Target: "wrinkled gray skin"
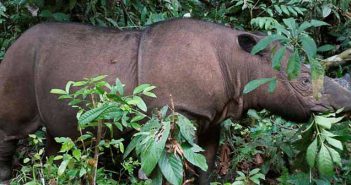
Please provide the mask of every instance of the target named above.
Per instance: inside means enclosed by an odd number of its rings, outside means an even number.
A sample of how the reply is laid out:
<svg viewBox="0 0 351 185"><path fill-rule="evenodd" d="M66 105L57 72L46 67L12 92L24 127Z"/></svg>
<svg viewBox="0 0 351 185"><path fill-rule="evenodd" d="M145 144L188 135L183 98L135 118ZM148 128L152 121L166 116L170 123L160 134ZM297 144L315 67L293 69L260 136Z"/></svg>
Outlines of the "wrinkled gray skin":
<svg viewBox="0 0 351 185"><path fill-rule="evenodd" d="M198 143L206 149L205 155L211 170L213 166L219 138L219 124L226 118L240 119L247 109L252 108L258 109L265 108L294 121L303 121L309 118L312 111L323 111L345 107L346 112L351 109L351 93L326 76L322 100L316 101L312 96L310 74L307 68L303 67L300 77L289 82L284 72L276 72L271 67L269 49L253 56L249 53L260 37L246 32L237 31L226 27L211 23L188 19L179 19L156 24L143 31L121 31L75 24L48 23L35 26L23 34L8 50L0 68L0 181L9 180L11 171L11 163L18 139L24 138L35 131L41 126L47 126L48 137L47 154L54 154L59 148L52 138L60 136L77 137L75 111L64 102L57 100L57 96L49 93L52 88L64 88L67 81L100 75L108 75L108 81L113 82L117 77L126 84L126 92L130 93L138 84L149 83L156 85L157 99L147 100L150 109L169 104L171 93L177 111L198 122ZM273 94L269 94L265 85L246 95L242 93L245 84L254 79L274 76L278 77L277 89ZM209 177L207 172L200 172L199 184L208 184ZM286 55L282 64L286 64Z"/></svg>

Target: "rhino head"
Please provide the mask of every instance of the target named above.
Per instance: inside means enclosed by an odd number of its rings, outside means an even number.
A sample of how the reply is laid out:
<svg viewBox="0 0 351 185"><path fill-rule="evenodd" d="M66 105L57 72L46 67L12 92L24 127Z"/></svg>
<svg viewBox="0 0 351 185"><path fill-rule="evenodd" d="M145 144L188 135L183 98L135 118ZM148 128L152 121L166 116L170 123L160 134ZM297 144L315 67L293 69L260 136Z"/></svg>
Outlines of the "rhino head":
<svg viewBox="0 0 351 185"><path fill-rule="evenodd" d="M244 106L246 108L254 108L259 109L264 108L269 110L290 120L297 121L307 121L313 112L323 112L334 111L343 107L345 112L351 112L351 91L345 86L349 86L349 81L345 82L345 77L343 80L335 79L325 76L324 79L324 84L320 92L321 96L318 100L313 96L311 75L309 67L303 64L301 67L301 73L296 79L288 81L286 70L289 56L291 55L291 51L287 50L285 55L282 60L280 72L273 69L272 70L271 57L274 47L277 51L281 45L277 43L272 44L264 50L255 55L250 55L252 48L263 37L248 33L242 33L237 36L237 42L239 46L240 54L236 57L245 58L245 65L247 65L242 86L253 80L260 78L267 78L276 76L277 80L277 85L275 90L272 94L268 92L268 85L264 85L250 93L243 96ZM342 81L344 85L340 84Z"/></svg>

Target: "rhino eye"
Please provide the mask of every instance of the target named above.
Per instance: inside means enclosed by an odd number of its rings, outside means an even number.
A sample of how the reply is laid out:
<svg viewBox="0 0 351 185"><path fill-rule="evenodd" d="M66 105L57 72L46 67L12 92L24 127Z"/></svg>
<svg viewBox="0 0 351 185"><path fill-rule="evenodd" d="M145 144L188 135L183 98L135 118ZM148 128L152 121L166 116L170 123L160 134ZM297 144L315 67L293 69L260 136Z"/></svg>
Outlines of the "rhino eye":
<svg viewBox="0 0 351 185"><path fill-rule="evenodd" d="M308 78L303 78L302 80L303 84L309 84L310 83L310 79Z"/></svg>

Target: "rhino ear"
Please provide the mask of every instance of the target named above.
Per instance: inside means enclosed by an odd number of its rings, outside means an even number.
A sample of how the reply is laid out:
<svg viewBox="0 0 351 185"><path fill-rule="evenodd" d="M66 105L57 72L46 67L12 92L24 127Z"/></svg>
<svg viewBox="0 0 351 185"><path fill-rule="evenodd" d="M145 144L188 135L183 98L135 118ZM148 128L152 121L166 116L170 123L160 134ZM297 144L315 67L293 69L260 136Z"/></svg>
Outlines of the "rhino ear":
<svg viewBox="0 0 351 185"><path fill-rule="evenodd" d="M243 33L244 34L240 34L237 36L237 40L240 47L245 51L249 53L251 53L252 48L256 45L259 39L260 38L258 38L251 34Z"/></svg>

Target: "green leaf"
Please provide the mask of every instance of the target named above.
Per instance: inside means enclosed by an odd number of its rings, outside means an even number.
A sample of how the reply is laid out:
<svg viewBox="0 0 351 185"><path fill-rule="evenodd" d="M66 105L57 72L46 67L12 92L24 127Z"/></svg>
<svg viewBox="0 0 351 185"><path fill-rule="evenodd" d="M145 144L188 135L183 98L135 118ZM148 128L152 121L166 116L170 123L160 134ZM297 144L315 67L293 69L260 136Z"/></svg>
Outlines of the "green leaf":
<svg viewBox="0 0 351 185"><path fill-rule="evenodd" d="M143 94L149 97L157 98L155 97L157 97L154 93L150 92L143 92Z"/></svg>
<svg viewBox="0 0 351 185"><path fill-rule="evenodd" d="M191 123L191 121L184 116L179 114L178 117L178 122L175 123L179 126L181 135L182 135L189 144L194 144L195 134L195 130L196 130L195 126Z"/></svg>
<svg viewBox="0 0 351 185"><path fill-rule="evenodd" d="M271 43L276 40L284 40L287 38L285 37L280 35L274 34L276 35L270 35L262 39L252 48L251 53L253 55L257 54L259 52L264 49Z"/></svg>
<svg viewBox="0 0 351 185"><path fill-rule="evenodd" d="M283 57L284 56L286 51L286 47L281 47L276 53L275 51L272 61L272 67L277 70L279 71L281 67L281 61Z"/></svg>
<svg viewBox="0 0 351 185"><path fill-rule="evenodd" d="M73 150L73 154L72 152L74 158L77 158L75 159L80 160L81 156L81 151L78 149Z"/></svg>
<svg viewBox="0 0 351 185"><path fill-rule="evenodd" d="M261 179L265 180L265 178L264 174L260 173L258 173L252 176L253 179Z"/></svg>
<svg viewBox="0 0 351 185"><path fill-rule="evenodd" d="M249 82L249 83L245 85L243 92L245 94L246 94L254 90L260 86L269 82L275 79L276 78L261 78L259 79L253 80Z"/></svg>
<svg viewBox="0 0 351 185"><path fill-rule="evenodd" d="M58 169L58 176L61 176L65 171L67 166L70 161L71 160L63 160L60 165Z"/></svg>
<svg viewBox="0 0 351 185"><path fill-rule="evenodd" d="M254 169L249 172L249 176L251 176L258 173L260 170L259 168L256 168Z"/></svg>
<svg viewBox="0 0 351 185"><path fill-rule="evenodd" d="M109 110L107 109L114 107L106 104L105 104L101 106L90 110L86 112L80 116L78 122L83 125L86 124L90 123L100 116L100 115L104 113L104 111Z"/></svg>
<svg viewBox="0 0 351 185"><path fill-rule="evenodd" d="M298 17L298 13L295 11L293 7L289 6L287 7L289 11L290 12L296 17L297 15Z"/></svg>
<svg viewBox="0 0 351 185"><path fill-rule="evenodd" d="M325 128L330 129L332 124L336 123L342 120L343 118L344 117L332 118L328 118L321 116L315 116L315 120L317 124Z"/></svg>
<svg viewBox="0 0 351 185"><path fill-rule="evenodd" d="M234 185L245 185L247 184L243 181L237 181L237 180L233 183L231 184Z"/></svg>
<svg viewBox="0 0 351 185"><path fill-rule="evenodd" d="M161 130L153 137L155 137L152 141L151 145L144 151L142 151L141 156L141 168L147 176L151 174L161 156L163 150L164 150L166 142L170 132L170 122L163 122L163 124Z"/></svg>
<svg viewBox="0 0 351 185"><path fill-rule="evenodd" d="M268 89L269 93L273 93L275 91L277 82L276 78L273 79L273 80L269 82L269 88Z"/></svg>
<svg viewBox="0 0 351 185"><path fill-rule="evenodd" d="M301 67L299 55L297 51L296 51L289 57L288 62L287 71L288 75L288 79L291 80L296 78L300 73Z"/></svg>
<svg viewBox="0 0 351 185"><path fill-rule="evenodd" d="M53 160L56 160L54 161L59 160L60 160L64 157L62 155L58 155L56 156L55 156Z"/></svg>
<svg viewBox="0 0 351 185"><path fill-rule="evenodd" d="M31 160L29 158L25 158L23 161L23 163L27 163Z"/></svg>
<svg viewBox="0 0 351 185"><path fill-rule="evenodd" d="M86 169L85 168L81 168L79 173L79 177L81 177L87 173Z"/></svg>
<svg viewBox="0 0 351 185"><path fill-rule="evenodd" d="M97 82L102 80L106 78L108 76L106 75L99 75L101 76L97 76L91 79L92 82Z"/></svg>
<svg viewBox="0 0 351 185"><path fill-rule="evenodd" d="M323 18L324 18L330 15L331 11L331 9L329 5L328 4L324 4L322 7L322 14Z"/></svg>
<svg viewBox="0 0 351 185"><path fill-rule="evenodd" d="M123 159L125 159L134 149L138 143L140 143L141 138L142 140L141 136L135 136L128 145L123 155Z"/></svg>
<svg viewBox="0 0 351 185"><path fill-rule="evenodd" d="M339 152L338 152L332 148L327 146L326 147L328 150L331 156L334 163L341 167L342 166L342 162Z"/></svg>
<svg viewBox="0 0 351 185"><path fill-rule="evenodd" d="M326 137L327 142L332 146L341 150L343 150L343 146L341 142L341 141L338 140L331 137Z"/></svg>
<svg viewBox="0 0 351 185"><path fill-rule="evenodd" d="M334 172L333 169L333 164L332 159L327 148L322 143L318 156L318 169L320 174L327 176L332 176Z"/></svg>
<svg viewBox="0 0 351 185"><path fill-rule="evenodd" d="M275 10L280 14L282 14L282 10L281 9L278 5L274 5Z"/></svg>
<svg viewBox="0 0 351 185"><path fill-rule="evenodd" d="M151 86L150 84L142 84L138 86L134 89L133 94L134 95L138 94L145 90L147 88Z"/></svg>
<svg viewBox="0 0 351 185"><path fill-rule="evenodd" d="M317 51L320 52L324 52L328 51L333 50L335 49L335 45L325 44L325 45L318 47Z"/></svg>
<svg viewBox="0 0 351 185"><path fill-rule="evenodd" d="M317 46L315 42L310 36L304 34L300 37L300 41L302 45L302 47L307 55L309 59L311 59L315 58L317 51Z"/></svg>
<svg viewBox="0 0 351 185"><path fill-rule="evenodd" d="M136 102L136 106L140 109L145 112L147 112L147 107L145 103L142 99L143 98L141 98L138 96L134 96L133 99L136 100L137 104Z"/></svg>
<svg viewBox="0 0 351 185"><path fill-rule="evenodd" d="M65 87L65 90L67 94L69 94L70 88L74 83L73 81L69 81L69 83L68 81Z"/></svg>
<svg viewBox="0 0 351 185"><path fill-rule="evenodd" d="M298 29L298 33L301 33L307 29L313 26L312 24L306 21L304 22L300 25Z"/></svg>
<svg viewBox="0 0 351 185"><path fill-rule="evenodd" d="M67 93L67 92L61 89L53 89L49 92L53 94L66 95Z"/></svg>
<svg viewBox="0 0 351 185"><path fill-rule="evenodd" d="M290 29L292 35L295 36L297 35L297 31L296 20L293 18L289 18L287 19L283 19L284 24Z"/></svg>
<svg viewBox="0 0 351 185"><path fill-rule="evenodd" d="M138 114L140 115L136 115L136 116L132 118L130 122L136 122L141 120L145 118L147 116L143 114Z"/></svg>
<svg viewBox="0 0 351 185"><path fill-rule="evenodd" d="M52 16L56 21L64 22L65 21L69 21L70 17L69 19L69 15L59 12L55 13L53 13Z"/></svg>
<svg viewBox="0 0 351 185"><path fill-rule="evenodd" d="M206 171L207 171L208 167L206 160L206 158L201 154L195 153L192 148L191 146L187 145L183 145L182 147L184 156L187 161L188 161L195 166L199 167L201 170Z"/></svg>
<svg viewBox="0 0 351 185"><path fill-rule="evenodd" d="M160 159L158 165L163 175L166 179L166 180L172 184L176 185L180 185L182 184L183 176L183 169L182 160L177 156L173 153L169 154L164 151L163 151Z"/></svg>
<svg viewBox="0 0 351 185"><path fill-rule="evenodd" d="M313 20L315 19L311 20L311 22L310 22L312 26L317 27L324 26L328 26L329 24L325 22L317 20Z"/></svg>
<svg viewBox="0 0 351 185"><path fill-rule="evenodd" d="M313 142L309 145L307 149L306 158L307 162L311 168L313 168L315 164L315 161L317 156L318 148L317 149L318 145L318 141L316 137Z"/></svg>
<svg viewBox="0 0 351 185"><path fill-rule="evenodd" d="M284 12L286 15L290 16L290 14L286 6L285 5L281 5L280 7L283 13Z"/></svg>

